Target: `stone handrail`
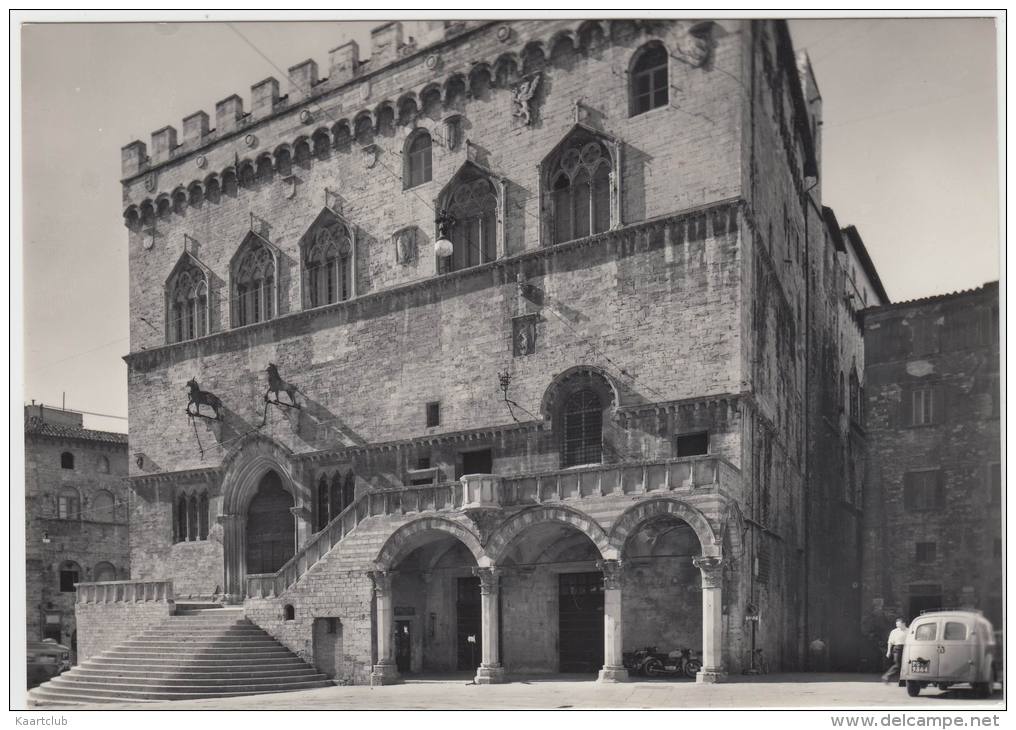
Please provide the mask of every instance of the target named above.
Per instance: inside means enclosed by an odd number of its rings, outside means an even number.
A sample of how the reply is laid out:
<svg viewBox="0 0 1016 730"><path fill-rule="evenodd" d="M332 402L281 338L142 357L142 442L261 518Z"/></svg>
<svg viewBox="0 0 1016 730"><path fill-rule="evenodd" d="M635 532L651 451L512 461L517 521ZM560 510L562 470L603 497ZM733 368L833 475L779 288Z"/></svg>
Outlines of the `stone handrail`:
<svg viewBox="0 0 1016 730"><path fill-rule="evenodd" d="M540 473L500 477L501 505L514 506L587 497L629 494L633 495L689 489L723 488L735 491L739 482L738 469L724 459L709 455L703 456L597 465Z"/></svg>
<svg viewBox="0 0 1016 730"><path fill-rule="evenodd" d="M586 497L652 493L690 489L724 488L734 490L739 482L738 469L717 455L659 460L602 464L541 473L509 476L474 474L464 476L459 481L429 485L398 487L363 494L313 536L292 558L274 574L247 574L246 579L246 598L258 598L280 596L368 516L390 515L507 506L518 506Z"/></svg>
<svg viewBox="0 0 1016 730"><path fill-rule="evenodd" d="M77 594L76 603L130 603L156 601L161 602L173 602L173 580L123 580L119 581L85 582L75 584Z"/></svg>

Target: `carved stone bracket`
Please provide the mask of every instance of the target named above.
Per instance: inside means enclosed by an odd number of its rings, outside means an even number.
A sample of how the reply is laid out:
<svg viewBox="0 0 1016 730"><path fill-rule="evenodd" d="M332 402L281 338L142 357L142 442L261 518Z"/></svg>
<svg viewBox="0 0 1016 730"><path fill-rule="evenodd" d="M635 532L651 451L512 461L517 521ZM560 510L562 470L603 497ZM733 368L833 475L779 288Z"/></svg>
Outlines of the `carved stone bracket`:
<svg viewBox="0 0 1016 730"><path fill-rule="evenodd" d="M624 565L621 560L610 559L597 561L596 567L602 571L604 576L604 590L620 590L622 586L623 574Z"/></svg>
<svg viewBox="0 0 1016 730"><path fill-rule="evenodd" d="M722 572L723 558L716 556L698 556L693 558L693 563L702 573L702 588L718 588L722 586Z"/></svg>
<svg viewBox="0 0 1016 730"><path fill-rule="evenodd" d="M381 596L391 595L393 574L391 572L383 570L375 570L365 573L373 582L373 588L376 595Z"/></svg>
<svg viewBox="0 0 1016 730"><path fill-rule="evenodd" d="M473 567L473 574L480 579L480 587L482 595L489 595L496 594L499 588L500 579L503 573L502 569L493 567L487 568Z"/></svg>

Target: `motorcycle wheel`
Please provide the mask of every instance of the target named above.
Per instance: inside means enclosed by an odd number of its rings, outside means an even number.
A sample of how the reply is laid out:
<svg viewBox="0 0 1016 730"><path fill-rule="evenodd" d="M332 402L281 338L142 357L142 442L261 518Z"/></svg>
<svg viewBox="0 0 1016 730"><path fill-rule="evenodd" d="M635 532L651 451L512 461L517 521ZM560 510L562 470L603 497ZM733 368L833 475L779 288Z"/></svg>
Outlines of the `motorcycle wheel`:
<svg viewBox="0 0 1016 730"><path fill-rule="evenodd" d="M663 663L658 659L654 658L650 658L642 666L643 673L648 676L653 677L663 676L666 672Z"/></svg>
<svg viewBox="0 0 1016 730"><path fill-rule="evenodd" d="M685 667L685 674L690 678L695 678L698 672L701 670L702 666L701 662L697 660L689 660Z"/></svg>

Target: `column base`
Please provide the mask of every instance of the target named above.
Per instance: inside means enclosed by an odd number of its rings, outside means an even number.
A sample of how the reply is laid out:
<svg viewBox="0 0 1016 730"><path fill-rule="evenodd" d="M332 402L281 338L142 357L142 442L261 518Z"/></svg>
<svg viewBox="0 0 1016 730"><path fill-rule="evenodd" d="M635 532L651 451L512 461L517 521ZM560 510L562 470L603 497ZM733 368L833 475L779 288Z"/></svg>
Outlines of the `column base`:
<svg viewBox="0 0 1016 730"><path fill-rule="evenodd" d="M501 684L507 682L504 668L499 665L491 666L482 664L478 667L474 682L475 684L480 685Z"/></svg>
<svg viewBox="0 0 1016 730"><path fill-rule="evenodd" d="M599 672L597 682L602 683L610 683L627 682L629 678L628 670L622 666L604 666Z"/></svg>
<svg viewBox="0 0 1016 730"><path fill-rule="evenodd" d="M380 686L401 683L402 679L395 664L377 664L373 666L370 676L370 686Z"/></svg>
<svg viewBox="0 0 1016 730"><path fill-rule="evenodd" d="M708 669L704 668L696 674L696 682L705 684L712 683L720 683L725 681L727 677L727 672L717 669Z"/></svg>

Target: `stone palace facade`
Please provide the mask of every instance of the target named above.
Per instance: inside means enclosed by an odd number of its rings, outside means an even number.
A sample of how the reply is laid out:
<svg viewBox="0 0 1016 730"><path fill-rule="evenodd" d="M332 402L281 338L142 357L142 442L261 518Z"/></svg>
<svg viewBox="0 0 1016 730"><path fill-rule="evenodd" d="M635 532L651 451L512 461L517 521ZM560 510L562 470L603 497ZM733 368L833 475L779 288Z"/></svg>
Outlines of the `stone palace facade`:
<svg viewBox="0 0 1016 730"><path fill-rule="evenodd" d="M331 51L327 70L308 60L251 88L250 108L234 95L151 136L123 147L123 197L130 263L129 397L132 579L145 589L85 587L78 614L107 629L90 639L86 655L102 650L132 631L172 610L169 600L242 605L245 617L330 676L358 683L394 681L403 674L468 670L482 683L503 681L506 673L591 672L606 681L626 678L621 654L647 645L701 651L703 683L746 669L763 657L773 669L804 668L809 641L838 630L843 599L859 604L860 549L841 540L858 511L849 485L865 455L863 432L851 431L849 403L864 377L859 309L888 301L856 229L842 229L821 199L821 98L806 57L795 55L785 21L726 20L438 22L417 40L406 37L397 21L374 29L369 60L350 42ZM848 664L858 647L829 645L837 660Z"/></svg>

